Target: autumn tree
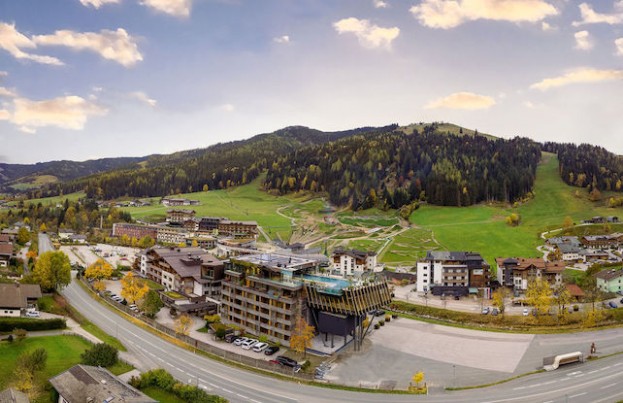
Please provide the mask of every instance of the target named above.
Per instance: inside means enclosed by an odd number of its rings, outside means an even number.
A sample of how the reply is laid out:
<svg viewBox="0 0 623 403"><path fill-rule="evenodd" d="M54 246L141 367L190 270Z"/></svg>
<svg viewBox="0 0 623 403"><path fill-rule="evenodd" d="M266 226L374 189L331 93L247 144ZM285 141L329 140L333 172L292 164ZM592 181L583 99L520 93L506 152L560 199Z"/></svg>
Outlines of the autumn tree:
<svg viewBox="0 0 623 403"><path fill-rule="evenodd" d="M518 226L520 222L520 216L516 213L511 213L506 219L506 223L511 226Z"/></svg>
<svg viewBox="0 0 623 403"><path fill-rule="evenodd" d="M174 328L175 332L179 334L188 335L192 324L193 322L191 317L187 314L182 314L175 320L174 324Z"/></svg>
<svg viewBox="0 0 623 403"><path fill-rule="evenodd" d="M122 288L121 292L121 296L125 298L129 302L133 304L142 299L146 294L150 290L148 286L142 279L137 277L131 272L128 272L121 280Z"/></svg>
<svg viewBox="0 0 623 403"><path fill-rule="evenodd" d="M592 307L592 311L595 311L595 303L601 299L602 293L599 287L598 287L596 278L592 274L590 269L589 269L579 284L585 294L584 299L587 302L591 303Z"/></svg>
<svg viewBox="0 0 623 403"><path fill-rule="evenodd" d="M97 261L87 267L85 271L84 275L87 279L94 280L98 282L104 279L109 279L112 275L114 270L112 266L102 258L99 258Z"/></svg>
<svg viewBox="0 0 623 403"><path fill-rule="evenodd" d="M153 318L159 311L164 305L160 298L159 294L153 290L149 290L145 295L140 304L140 306L145 315Z"/></svg>
<svg viewBox="0 0 623 403"><path fill-rule="evenodd" d="M540 278L533 278L528 283L528 287L526 291L526 302L536 309L537 314L545 314L548 312L552 302L552 291L548 282L543 280Z"/></svg>
<svg viewBox="0 0 623 403"><path fill-rule="evenodd" d="M420 383L424 381L424 372L422 371L418 371L412 376L412 380L416 385L417 388L419 388Z"/></svg>
<svg viewBox="0 0 623 403"><path fill-rule="evenodd" d="M568 216L567 215L564 219L562 226L564 229L568 229L572 227L573 227L574 223L572 217Z"/></svg>
<svg viewBox="0 0 623 403"><path fill-rule="evenodd" d="M155 242L153 238L151 236L147 235L143 237L138 241L138 247L144 249L151 247L155 244Z"/></svg>
<svg viewBox="0 0 623 403"><path fill-rule="evenodd" d="M547 260L551 262L554 261L558 261L562 259L562 253L558 247L555 248L547 254Z"/></svg>
<svg viewBox="0 0 623 403"><path fill-rule="evenodd" d="M499 312L503 315L505 310L505 299L507 295L506 296L507 293L505 288L501 287L492 294L493 301L492 305L498 308Z"/></svg>
<svg viewBox="0 0 623 403"><path fill-rule="evenodd" d="M45 223L42 223L39 228L39 230L41 233L45 233L47 231L47 227Z"/></svg>
<svg viewBox="0 0 623 403"><path fill-rule="evenodd" d="M555 287L554 292L553 301L557 306L558 316L564 318L567 312L567 306L573 302L573 299L570 293L565 284L560 283Z"/></svg>
<svg viewBox="0 0 623 403"><path fill-rule="evenodd" d="M30 241L30 233L26 227L20 227L17 234L17 238L16 239L18 244L23 246L24 245L29 241Z"/></svg>
<svg viewBox="0 0 623 403"><path fill-rule="evenodd" d="M48 251L40 255L35 264L33 275L34 280L43 288L47 290L61 289L71 282L71 265L69 259L65 253L61 251Z"/></svg>
<svg viewBox="0 0 623 403"><path fill-rule="evenodd" d="M315 330L314 326L309 325L305 319L301 317L299 317L296 322L295 326L292 332L290 342L290 347L295 351L299 353L303 353L306 357L306 349L312 346L312 340L315 335Z"/></svg>

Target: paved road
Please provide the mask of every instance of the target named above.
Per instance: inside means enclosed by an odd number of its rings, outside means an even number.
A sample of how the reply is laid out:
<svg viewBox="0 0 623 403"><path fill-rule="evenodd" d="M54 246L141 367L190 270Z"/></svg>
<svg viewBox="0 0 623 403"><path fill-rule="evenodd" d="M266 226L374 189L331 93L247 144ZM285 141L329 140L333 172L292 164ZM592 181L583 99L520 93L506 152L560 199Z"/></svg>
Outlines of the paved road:
<svg viewBox="0 0 623 403"><path fill-rule="evenodd" d="M576 402L611 402L623 397L623 359L619 356L567 367L553 372L534 375L490 388L456 392L437 390L427 396L381 395L331 390L277 380L224 365L175 346L113 314L93 300L78 284L73 283L64 290L64 294L73 305L106 332L117 336L137 358L141 370L162 366L180 380L195 382L213 392L225 396L233 402L380 402L406 402L416 400L424 400L432 402L483 402L523 402L527 401Z"/></svg>
<svg viewBox="0 0 623 403"><path fill-rule="evenodd" d="M195 383L211 392L224 396L233 402L275 403L280 402L356 402L360 403L425 401L430 402L487 402L492 403L515 402L596 402L613 402L623 398L623 357L615 356L582 364L574 364L552 372L533 375L489 388L454 392L436 389L426 396L361 393L321 388L283 381L237 369L203 357L171 344L112 313L96 301L74 282L62 291L71 304L106 332L119 338L137 358L138 367L142 370L158 367L164 368L180 380ZM375 366L373 361L366 365Z"/></svg>

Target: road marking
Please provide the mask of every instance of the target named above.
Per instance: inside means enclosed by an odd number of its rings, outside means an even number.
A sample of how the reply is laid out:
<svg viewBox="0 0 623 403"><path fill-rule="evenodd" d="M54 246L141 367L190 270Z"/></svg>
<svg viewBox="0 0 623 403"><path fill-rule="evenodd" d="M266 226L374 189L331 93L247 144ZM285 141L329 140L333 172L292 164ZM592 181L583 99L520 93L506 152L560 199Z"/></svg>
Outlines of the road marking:
<svg viewBox="0 0 623 403"><path fill-rule="evenodd" d="M617 383L611 383L613 384L606 385L600 388L601 389L606 389L617 385Z"/></svg>
<svg viewBox="0 0 623 403"><path fill-rule="evenodd" d="M227 393L234 393L232 391L225 388L222 388L223 391Z"/></svg>
<svg viewBox="0 0 623 403"><path fill-rule="evenodd" d="M240 397L244 399L249 399L247 396L237 393L236 392L236 396Z"/></svg>
<svg viewBox="0 0 623 403"><path fill-rule="evenodd" d="M573 394L575 395L570 395L569 398L573 398L578 397L584 395L588 394L586 393L588 392L581 392L583 393Z"/></svg>
<svg viewBox="0 0 623 403"><path fill-rule="evenodd" d="M592 374L598 372L598 370L591 370L593 371L589 371L588 374Z"/></svg>
<svg viewBox="0 0 623 403"><path fill-rule="evenodd" d="M573 376L581 373L581 371L576 371L572 372L566 375L569 376Z"/></svg>
<svg viewBox="0 0 623 403"><path fill-rule="evenodd" d="M545 401L547 402L542 402L545 403L554 403L554 401Z"/></svg>
<svg viewBox="0 0 623 403"><path fill-rule="evenodd" d="M594 400L593 403L610 402L619 400L621 395L618 393L616 394L599 400Z"/></svg>
<svg viewBox="0 0 623 403"><path fill-rule="evenodd" d="M526 388L525 386L523 386L519 387L513 388L513 390L522 390Z"/></svg>
<svg viewBox="0 0 623 403"><path fill-rule="evenodd" d="M611 366L607 366L600 369L602 370L606 370L610 368L611 368Z"/></svg>
<svg viewBox="0 0 623 403"><path fill-rule="evenodd" d="M618 366L623 365L623 363L617 363L612 366Z"/></svg>

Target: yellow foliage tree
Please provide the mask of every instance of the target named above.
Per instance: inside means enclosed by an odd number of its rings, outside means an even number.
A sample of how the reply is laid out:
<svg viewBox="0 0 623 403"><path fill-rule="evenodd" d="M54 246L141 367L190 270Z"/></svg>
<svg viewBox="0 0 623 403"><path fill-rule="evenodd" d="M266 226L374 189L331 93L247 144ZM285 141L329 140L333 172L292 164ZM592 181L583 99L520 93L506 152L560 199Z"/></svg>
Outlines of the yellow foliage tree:
<svg viewBox="0 0 623 403"><path fill-rule="evenodd" d="M417 385L415 386L419 388L419 384L424 381L424 372L422 371L417 371L412 377L412 381Z"/></svg>
<svg viewBox="0 0 623 403"><path fill-rule="evenodd" d="M568 229L572 227L573 227L573 221L572 217L568 216L567 215L564 219L563 223L563 227L564 229Z"/></svg>
<svg viewBox="0 0 623 403"><path fill-rule="evenodd" d="M505 299L506 295L505 288L500 288L494 292L492 296L493 300L492 304L497 308L498 308L501 314L503 315L505 310Z"/></svg>
<svg viewBox="0 0 623 403"><path fill-rule="evenodd" d="M114 270L112 266L102 258L99 258L97 261L87 267L85 271L84 276L88 279L99 281L105 279L107 279L111 277Z"/></svg>
<svg viewBox="0 0 623 403"><path fill-rule="evenodd" d="M71 282L71 265L68 257L63 251L49 251L41 254L37 260L33 272L33 276L36 282L40 284L42 288L49 290L55 289L59 290Z"/></svg>
<svg viewBox="0 0 623 403"><path fill-rule="evenodd" d="M93 283L93 287L96 291L101 292L106 290L106 286L104 282L99 280L98 280Z"/></svg>
<svg viewBox="0 0 623 403"><path fill-rule="evenodd" d="M128 302L132 303L136 303L136 301L141 300L149 290L149 288L145 282L141 279L136 277L131 271L121 279L122 287L121 294Z"/></svg>
<svg viewBox="0 0 623 403"><path fill-rule="evenodd" d="M185 314L181 314L176 320L174 324L174 328L175 332L179 334L188 335L192 324L192 319L189 315Z"/></svg>
<svg viewBox="0 0 623 403"><path fill-rule="evenodd" d="M315 327L308 324L304 318L299 317L296 322L295 326L292 332L290 342L290 347L295 351L299 353L306 355L306 349L312 346L312 340L315 335Z"/></svg>
<svg viewBox="0 0 623 403"><path fill-rule="evenodd" d="M45 233L47 231L47 227L45 223L42 223L40 226L39 231L43 233Z"/></svg>
<svg viewBox="0 0 623 403"><path fill-rule="evenodd" d="M526 302L537 310L537 314L545 314L548 312L553 300L552 297L553 292L548 282L543 280L540 278L536 278L529 281L527 290L526 291Z"/></svg>

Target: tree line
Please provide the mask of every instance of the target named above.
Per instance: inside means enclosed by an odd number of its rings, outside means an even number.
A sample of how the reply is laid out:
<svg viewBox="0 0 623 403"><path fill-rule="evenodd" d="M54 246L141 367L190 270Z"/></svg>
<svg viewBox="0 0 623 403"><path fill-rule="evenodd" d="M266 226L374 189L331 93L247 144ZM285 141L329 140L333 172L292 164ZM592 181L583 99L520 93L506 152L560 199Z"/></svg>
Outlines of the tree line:
<svg viewBox="0 0 623 403"><path fill-rule="evenodd" d="M481 202L492 201L512 202L528 196L534 184L537 165L541 157L540 145L526 138L502 139L491 140L483 136L460 136L438 133L434 124L423 128L421 133L406 134L399 130L355 135L335 141L303 148L294 153L281 156L268 169L265 185L267 190L282 194L303 190L328 193L330 201L338 205L349 205L356 210L376 206L382 208L399 208L419 200L425 200L431 204L453 206L466 206Z"/></svg>

